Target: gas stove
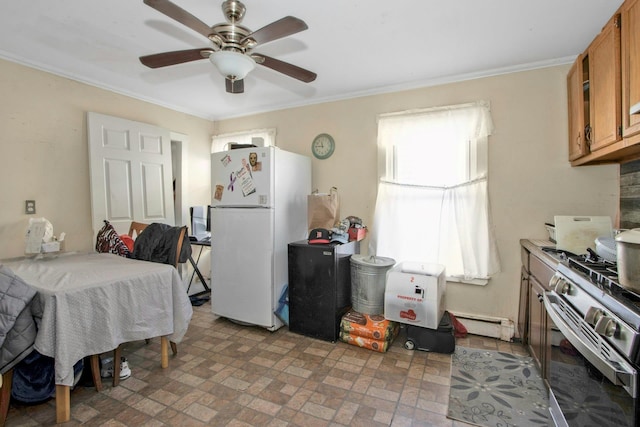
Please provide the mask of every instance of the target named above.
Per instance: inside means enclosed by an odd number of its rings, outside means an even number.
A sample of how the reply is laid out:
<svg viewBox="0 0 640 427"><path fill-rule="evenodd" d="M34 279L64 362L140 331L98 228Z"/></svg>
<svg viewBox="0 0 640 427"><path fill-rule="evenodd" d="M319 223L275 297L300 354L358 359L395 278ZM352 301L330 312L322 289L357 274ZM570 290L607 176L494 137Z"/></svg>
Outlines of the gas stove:
<svg viewBox="0 0 640 427"><path fill-rule="evenodd" d="M569 255L567 259L558 264L557 272L550 284L552 290L577 310L585 322L593 327L594 332L598 334L615 347L631 362L636 366L640 366L640 296L623 288L618 281L616 264L598 257L594 254L586 255Z"/></svg>
<svg viewBox="0 0 640 427"><path fill-rule="evenodd" d="M558 267L558 271L572 278L576 285L579 286L628 323L638 332L640 332L640 295L623 288L619 283L616 263L605 260L592 254L587 255L569 255L566 262L561 262Z"/></svg>
<svg viewBox="0 0 640 427"><path fill-rule="evenodd" d="M560 260L555 274L549 282L549 290L544 292L543 299L551 328L551 333L556 335L556 340L548 340L546 349L549 359L547 377L550 389L549 402L550 414L556 426L580 427L589 424L625 426L631 427L640 425L640 296L625 289L619 284L616 265L591 253L587 255L564 254Z"/></svg>

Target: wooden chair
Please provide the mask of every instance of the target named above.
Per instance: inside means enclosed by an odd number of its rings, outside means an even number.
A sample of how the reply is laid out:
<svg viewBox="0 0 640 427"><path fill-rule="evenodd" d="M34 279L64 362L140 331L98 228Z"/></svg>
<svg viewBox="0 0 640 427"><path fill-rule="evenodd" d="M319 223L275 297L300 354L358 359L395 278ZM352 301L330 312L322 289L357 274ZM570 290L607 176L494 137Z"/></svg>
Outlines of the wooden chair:
<svg viewBox="0 0 640 427"><path fill-rule="evenodd" d="M161 367L164 368L168 367L168 348L170 345L173 355L177 355L177 344L174 342L169 342L167 336L161 336ZM99 363L99 355L91 355L90 360L93 380L97 391L102 391L102 386ZM113 379L112 383L114 387L119 385L121 349L119 345L114 351L113 358ZM186 227L182 227L176 246L176 257L172 265L176 268L178 268L180 256L186 233ZM128 233L131 238L135 240L149 224L132 221ZM149 343L150 339L145 339L146 343Z"/></svg>
<svg viewBox="0 0 640 427"><path fill-rule="evenodd" d="M4 426L8 412L11 395L12 382L13 372L13 368L12 368L0 376L0 426Z"/></svg>
<svg viewBox="0 0 640 427"><path fill-rule="evenodd" d="M144 229L148 226L148 225L149 224L132 221L129 229L128 234L132 239L134 239L139 235L141 234Z"/></svg>

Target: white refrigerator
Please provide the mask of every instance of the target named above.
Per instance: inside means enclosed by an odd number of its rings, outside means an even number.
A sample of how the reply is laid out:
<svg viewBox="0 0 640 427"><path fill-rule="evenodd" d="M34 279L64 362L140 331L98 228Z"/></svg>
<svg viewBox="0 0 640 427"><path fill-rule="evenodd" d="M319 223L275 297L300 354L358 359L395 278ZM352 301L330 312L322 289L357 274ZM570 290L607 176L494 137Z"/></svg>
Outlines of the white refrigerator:
<svg viewBox="0 0 640 427"><path fill-rule="evenodd" d="M211 251L211 268L212 310L214 314L242 323L261 326L273 331L284 325L274 313L283 287L288 283L288 243L308 238L307 215L307 197L311 192L311 158L282 150L275 147L256 147L231 150L212 154Z"/></svg>

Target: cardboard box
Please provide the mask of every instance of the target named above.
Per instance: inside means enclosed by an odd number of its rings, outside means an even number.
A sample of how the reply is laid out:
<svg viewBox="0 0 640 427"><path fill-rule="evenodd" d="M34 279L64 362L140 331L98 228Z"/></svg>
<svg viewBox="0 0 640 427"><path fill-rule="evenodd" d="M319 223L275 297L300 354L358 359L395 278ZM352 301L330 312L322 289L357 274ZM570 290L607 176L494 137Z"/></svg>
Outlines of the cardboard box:
<svg viewBox="0 0 640 427"><path fill-rule="evenodd" d="M387 272L384 302L384 317L389 320L426 328L437 329L444 312L444 303L443 299L446 286L445 267L438 264L411 262L404 262L398 264Z"/></svg>
<svg viewBox="0 0 640 427"><path fill-rule="evenodd" d="M349 241L359 241L364 239L366 235L366 228L358 228L352 227L348 229L349 237Z"/></svg>

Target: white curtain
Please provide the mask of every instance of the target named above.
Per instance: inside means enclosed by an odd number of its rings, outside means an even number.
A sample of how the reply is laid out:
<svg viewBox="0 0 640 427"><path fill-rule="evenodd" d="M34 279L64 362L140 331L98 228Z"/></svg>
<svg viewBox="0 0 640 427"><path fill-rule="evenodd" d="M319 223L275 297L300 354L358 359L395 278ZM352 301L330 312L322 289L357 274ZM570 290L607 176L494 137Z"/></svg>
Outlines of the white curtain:
<svg viewBox="0 0 640 427"><path fill-rule="evenodd" d="M499 259L492 229L486 175L486 151L481 149L492 129L488 103L476 103L405 114L396 114L379 117L379 144L385 155L386 171L379 184L371 240L371 253L390 257L398 261L412 261L433 262L444 265L448 276L463 280L486 279L500 271ZM424 158L420 164L434 173L416 173L417 168L407 161L398 162L398 158L412 158ZM460 167L460 158L470 158L465 167ZM420 179L426 177L430 185L421 185Z"/></svg>

